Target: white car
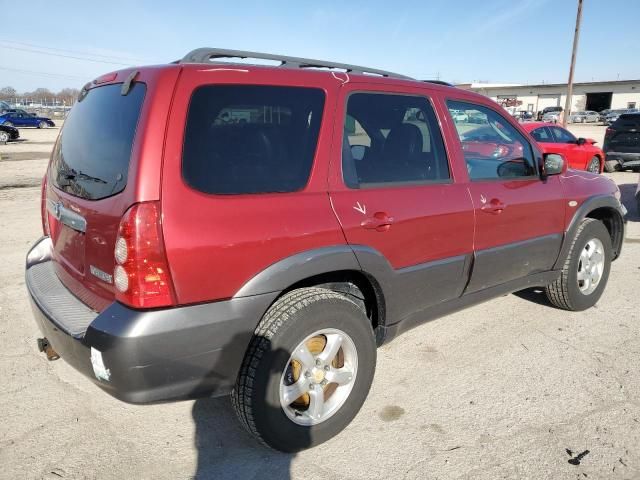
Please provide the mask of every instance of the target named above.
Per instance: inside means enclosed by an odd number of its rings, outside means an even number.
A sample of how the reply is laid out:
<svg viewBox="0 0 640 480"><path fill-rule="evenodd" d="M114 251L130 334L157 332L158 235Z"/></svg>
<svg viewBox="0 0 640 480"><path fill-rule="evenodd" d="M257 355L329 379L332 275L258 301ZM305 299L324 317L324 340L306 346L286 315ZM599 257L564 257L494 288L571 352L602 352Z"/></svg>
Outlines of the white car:
<svg viewBox="0 0 640 480"><path fill-rule="evenodd" d="M455 123L467 123L469 119L468 115L463 111L457 110L451 110L451 114Z"/></svg>

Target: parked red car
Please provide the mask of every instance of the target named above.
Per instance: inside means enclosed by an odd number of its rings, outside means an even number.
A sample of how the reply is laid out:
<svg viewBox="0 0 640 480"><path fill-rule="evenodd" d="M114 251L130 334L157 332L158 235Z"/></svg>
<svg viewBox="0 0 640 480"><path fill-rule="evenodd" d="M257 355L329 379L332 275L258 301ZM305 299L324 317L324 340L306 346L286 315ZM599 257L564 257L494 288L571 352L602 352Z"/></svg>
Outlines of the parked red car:
<svg viewBox="0 0 640 480"><path fill-rule="evenodd" d="M586 170L595 173L602 173L604 165L605 154L600 148L595 146L596 141L592 139L577 138L569 131L555 124L542 122L522 123L523 128L530 133L542 148L545 153L555 153L562 154L567 161L570 168L581 170Z"/></svg>
<svg viewBox="0 0 640 480"><path fill-rule="evenodd" d="M373 381L378 347L421 323L510 292L539 285L556 307L579 312L596 304L605 289L612 261L619 256L624 235L624 211L617 186L609 178L581 171L567 175L562 155L542 152L515 120L493 101L479 94L364 67L258 53L199 48L173 64L128 69L100 77L84 87L55 144L42 188L43 236L27 255L26 284L42 335L39 345L51 360L60 356L114 397L136 404L229 394L242 424L261 442L288 453L319 444L341 431L358 413ZM277 59L282 65L269 67L217 62L220 57Z"/></svg>

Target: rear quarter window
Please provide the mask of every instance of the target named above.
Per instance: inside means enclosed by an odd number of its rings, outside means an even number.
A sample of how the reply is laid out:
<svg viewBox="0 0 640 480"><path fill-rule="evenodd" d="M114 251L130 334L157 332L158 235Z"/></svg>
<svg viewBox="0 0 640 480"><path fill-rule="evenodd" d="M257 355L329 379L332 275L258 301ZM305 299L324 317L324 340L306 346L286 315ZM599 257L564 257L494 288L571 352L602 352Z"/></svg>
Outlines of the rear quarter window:
<svg viewBox="0 0 640 480"><path fill-rule="evenodd" d="M210 194L249 194L283 192L291 192L303 189L309 178L317 143L324 103L324 93L321 89L293 87L237 85L209 85L200 87L193 93L188 112L183 150L182 173L185 180L193 189Z"/></svg>

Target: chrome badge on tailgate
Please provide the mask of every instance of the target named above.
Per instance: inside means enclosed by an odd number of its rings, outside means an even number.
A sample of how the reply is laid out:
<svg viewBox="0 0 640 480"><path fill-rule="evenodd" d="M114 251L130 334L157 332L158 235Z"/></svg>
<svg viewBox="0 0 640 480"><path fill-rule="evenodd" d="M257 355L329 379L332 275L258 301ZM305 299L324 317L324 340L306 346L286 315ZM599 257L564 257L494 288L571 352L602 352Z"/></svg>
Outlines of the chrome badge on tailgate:
<svg viewBox="0 0 640 480"><path fill-rule="evenodd" d="M110 284L112 283L113 279L112 275L111 275L92 265L90 265L90 270L91 274L103 281Z"/></svg>

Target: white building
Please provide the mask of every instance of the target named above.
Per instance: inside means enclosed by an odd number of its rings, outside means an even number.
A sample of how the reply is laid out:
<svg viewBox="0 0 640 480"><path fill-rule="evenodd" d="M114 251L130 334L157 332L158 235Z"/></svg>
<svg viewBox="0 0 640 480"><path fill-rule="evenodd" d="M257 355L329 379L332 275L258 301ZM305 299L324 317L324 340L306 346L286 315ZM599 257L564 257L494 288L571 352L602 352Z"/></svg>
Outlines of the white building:
<svg viewBox="0 0 640 480"><path fill-rule="evenodd" d="M488 96L506 108L517 110L524 110L537 112L551 106L565 106L567 84L514 85L504 84L491 84L474 83L457 85L458 87L468 89ZM597 82L574 83L572 99L572 111L591 110L598 112L607 109L640 108L640 80L618 80L620 81Z"/></svg>

